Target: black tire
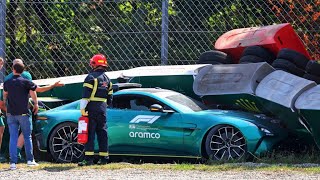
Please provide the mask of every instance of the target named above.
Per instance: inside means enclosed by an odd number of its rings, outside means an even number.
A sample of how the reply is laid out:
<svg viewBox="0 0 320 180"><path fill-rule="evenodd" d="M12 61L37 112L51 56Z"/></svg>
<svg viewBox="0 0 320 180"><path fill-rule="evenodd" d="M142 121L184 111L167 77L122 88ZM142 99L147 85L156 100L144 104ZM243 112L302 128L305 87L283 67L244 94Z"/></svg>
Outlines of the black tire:
<svg viewBox="0 0 320 180"><path fill-rule="evenodd" d="M272 52L265 48L260 46L250 46L245 48L242 54L242 57L245 56L251 55L256 56L262 58L262 59L270 64L272 64L272 63L276 58L274 54Z"/></svg>
<svg viewBox="0 0 320 180"><path fill-rule="evenodd" d="M316 82L318 84L320 84L320 77L318 76L317 76L310 74L307 73L303 75L303 78Z"/></svg>
<svg viewBox="0 0 320 180"><path fill-rule="evenodd" d="M272 64L273 67L278 70L283 70L290 73L295 75L301 77L305 74L305 71L304 70L299 68L294 64L288 60L284 59L276 59Z"/></svg>
<svg viewBox="0 0 320 180"><path fill-rule="evenodd" d="M197 60L197 64L207 64L207 62L218 62L224 64L231 64L232 62L232 60L230 56L223 52L215 50L209 50L211 51L207 51L201 54L198 61Z"/></svg>
<svg viewBox="0 0 320 180"><path fill-rule="evenodd" d="M206 154L210 159L215 160L221 161L230 160L240 160L247 157L247 143L245 138L241 132L239 130L232 126L226 125L219 125L214 127L209 131L209 132L206 138L205 145L205 150Z"/></svg>
<svg viewBox="0 0 320 180"><path fill-rule="evenodd" d="M244 55L246 56L242 56L239 61L240 64L249 63L254 63L265 62L265 59L262 58L254 55Z"/></svg>
<svg viewBox="0 0 320 180"><path fill-rule="evenodd" d="M288 49L289 48L284 48L280 50L277 56L277 59L284 59L288 60L294 64L299 68L304 69L306 69L306 66L309 61L309 59L302 54L294 50Z"/></svg>
<svg viewBox="0 0 320 180"><path fill-rule="evenodd" d="M306 67L306 71L309 75L310 74L317 76L320 76L320 64L316 61L314 60L310 60L307 65Z"/></svg>
<svg viewBox="0 0 320 180"><path fill-rule="evenodd" d="M81 160L84 156L84 145L78 143L77 141L78 129L78 125L75 123L70 122L66 122L61 124L60 124L54 128L55 129L51 132L50 137L48 143L49 149L54 161L61 163L72 162L77 162Z"/></svg>

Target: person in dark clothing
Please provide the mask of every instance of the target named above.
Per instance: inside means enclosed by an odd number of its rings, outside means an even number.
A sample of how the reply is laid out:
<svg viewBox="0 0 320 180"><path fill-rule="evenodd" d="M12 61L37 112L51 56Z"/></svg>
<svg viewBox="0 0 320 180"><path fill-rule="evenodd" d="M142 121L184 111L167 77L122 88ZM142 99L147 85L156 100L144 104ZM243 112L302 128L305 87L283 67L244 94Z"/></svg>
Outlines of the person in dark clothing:
<svg viewBox="0 0 320 180"><path fill-rule="evenodd" d="M94 144L95 134L97 134L97 138L99 147L99 159L98 164L104 164L108 163L109 159L108 148L108 140L107 127L106 110L107 106L112 103L112 93L113 95L112 83L106 74L107 60L105 56L101 54L98 54L93 56L90 60L90 64L93 70L89 73L85 79L83 86L83 93L82 98L80 102L80 109L82 116L88 116L89 120L88 129L88 141L85 145L85 157L83 161L79 162L79 166L93 165L94 153Z"/></svg>
<svg viewBox="0 0 320 180"><path fill-rule="evenodd" d="M27 166L36 166L38 165L34 160L32 142L31 134L32 128L32 123L29 112L28 106L29 98L29 94L34 102L33 111L37 115L38 107L37 95L36 93L37 85L30 81L22 77L21 75L24 70L24 65L20 63L15 63L12 68L13 72L13 77L4 82L4 87L3 100L5 108L7 111L7 120L9 128L10 138L9 148L10 156L10 169L16 169L17 157L17 145L19 130L20 127L24 136L25 144L25 149L27 160Z"/></svg>
<svg viewBox="0 0 320 180"><path fill-rule="evenodd" d="M60 87L65 85L59 81L58 81L53 84L45 86L38 86L36 90L36 92L45 92L50 90L56 87ZM24 140L23 133L21 133L18 138L17 149L18 158L18 162L23 162L24 160L20 153L22 148L24 144ZM32 77L30 73L28 71L24 70L21 74L21 78L22 77L30 81L32 81ZM22 59L14 59L12 63L14 64L19 63L23 65L24 65L24 63ZM5 82L10 79L15 75L11 72L11 73L6 76L5 75L4 82ZM4 129L4 123L2 127L0 122L0 143L1 141L1 133L2 133L1 129ZM0 97L0 102L2 99L2 94ZM1 161L1 154L0 156L0 163ZM1 148L1 144L0 146Z"/></svg>

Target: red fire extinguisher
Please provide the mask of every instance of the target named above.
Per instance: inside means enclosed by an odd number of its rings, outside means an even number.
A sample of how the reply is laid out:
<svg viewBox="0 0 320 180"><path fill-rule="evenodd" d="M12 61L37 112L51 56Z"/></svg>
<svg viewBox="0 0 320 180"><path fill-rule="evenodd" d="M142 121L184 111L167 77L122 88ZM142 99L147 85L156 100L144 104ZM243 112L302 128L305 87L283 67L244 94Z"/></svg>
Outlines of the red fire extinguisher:
<svg viewBox="0 0 320 180"><path fill-rule="evenodd" d="M78 121L78 143L82 144L86 144L88 140L88 128L89 118L86 116L81 116Z"/></svg>

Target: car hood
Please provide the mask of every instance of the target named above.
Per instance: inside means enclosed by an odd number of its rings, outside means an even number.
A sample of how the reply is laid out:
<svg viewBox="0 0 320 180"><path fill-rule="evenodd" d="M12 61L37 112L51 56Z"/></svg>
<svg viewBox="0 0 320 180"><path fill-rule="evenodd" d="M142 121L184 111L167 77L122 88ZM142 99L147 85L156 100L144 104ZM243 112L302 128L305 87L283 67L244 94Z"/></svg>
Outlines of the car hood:
<svg viewBox="0 0 320 180"><path fill-rule="evenodd" d="M202 113L209 116L220 116L223 118L227 118L227 117L240 119L246 121L250 122L261 128L262 127L266 128L273 131L274 132L285 131L281 122L279 119L272 118L267 116L263 114L255 114L241 111L229 110L208 110L200 112Z"/></svg>

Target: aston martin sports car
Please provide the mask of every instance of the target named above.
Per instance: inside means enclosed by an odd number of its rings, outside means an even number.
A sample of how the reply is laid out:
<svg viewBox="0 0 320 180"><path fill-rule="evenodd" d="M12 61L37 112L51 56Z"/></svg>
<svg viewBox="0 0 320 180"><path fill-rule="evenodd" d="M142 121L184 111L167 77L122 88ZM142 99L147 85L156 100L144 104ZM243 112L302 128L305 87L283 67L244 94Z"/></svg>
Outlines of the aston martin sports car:
<svg viewBox="0 0 320 180"><path fill-rule="evenodd" d="M148 156L172 158L203 158L215 160L237 160L246 158L248 154L259 156L269 151L278 143L279 143L287 137L286 129L282 128L279 120L270 118L262 115L230 110L207 110L203 104L191 98L177 92L169 90L157 88L135 88L117 91L114 95L112 107L108 107L107 112L107 121L109 144L109 152L110 156L135 156L139 157ZM44 112L39 113L35 125L36 138L38 146L41 151L47 151L56 162L77 162L83 157L84 145L77 143L77 137L78 127L77 123L80 116L79 105L79 101L75 101ZM95 147L98 149L97 142Z"/></svg>

